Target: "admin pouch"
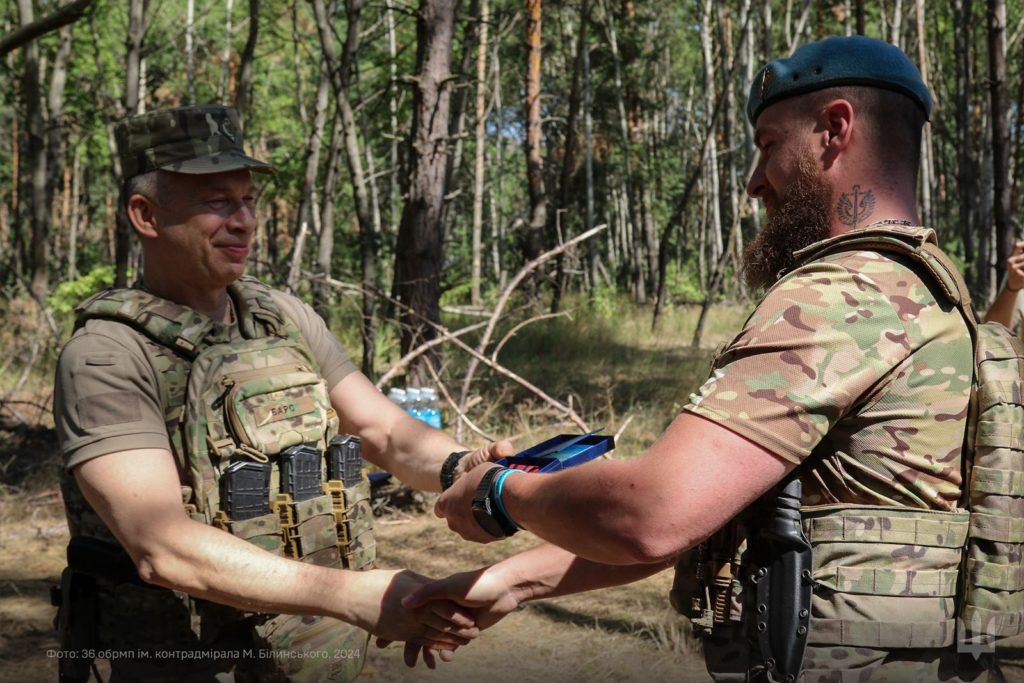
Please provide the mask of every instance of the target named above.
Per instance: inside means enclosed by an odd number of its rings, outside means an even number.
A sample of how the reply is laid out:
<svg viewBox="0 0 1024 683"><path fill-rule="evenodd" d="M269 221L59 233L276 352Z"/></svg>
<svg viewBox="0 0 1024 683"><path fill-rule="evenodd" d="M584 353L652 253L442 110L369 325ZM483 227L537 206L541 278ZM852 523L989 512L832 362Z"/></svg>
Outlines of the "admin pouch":
<svg viewBox="0 0 1024 683"><path fill-rule="evenodd" d="M78 307L77 326L93 319L116 321L140 332L158 377L167 430L180 474L183 505L192 519L221 529L275 554L318 565L359 570L371 568L375 561L368 479L361 467L346 482L324 459L338 431L338 419L330 404L326 383L299 329L281 313L266 286L246 276L228 288L237 313L240 338L228 326L139 289L107 290ZM351 680L361 669L368 633L329 618L245 613L179 593L116 577L97 575L98 638L103 649L161 649L200 652L212 643L257 643L256 647L291 648L294 643L313 643L324 651L305 657L265 656L261 669L276 669L282 680ZM322 660L332 671L311 674L294 663ZM76 519L71 526L87 533L104 525L96 519ZM96 516L87 505L68 505L69 516ZM224 662L205 663L197 654L189 671L222 667ZM124 662L124 670L151 671L150 663ZM111 543L110 532L95 534L97 540ZM179 677L182 672L163 665L159 670ZM328 655L346 652L343 664Z"/></svg>
<svg viewBox="0 0 1024 683"><path fill-rule="evenodd" d="M1024 633L1024 344L999 323L978 324L963 277L938 246L932 229L877 225L823 241L798 254L804 264L841 251L875 251L901 255L961 313L974 341L975 371L962 462L964 484L960 510L949 512L881 506L833 505L800 508L802 532L812 548L814 589L805 644L891 649L956 647L958 652L979 655L993 651L996 640ZM690 618L695 632L704 637L709 669L718 680L739 680L767 665L741 640L760 624L750 613L760 609L752 595L758 571L747 548L757 543L758 515L742 514L705 542L680 558L670 598L675 609ZM912 564L894 562L894 557L913 558Z"/></svg>

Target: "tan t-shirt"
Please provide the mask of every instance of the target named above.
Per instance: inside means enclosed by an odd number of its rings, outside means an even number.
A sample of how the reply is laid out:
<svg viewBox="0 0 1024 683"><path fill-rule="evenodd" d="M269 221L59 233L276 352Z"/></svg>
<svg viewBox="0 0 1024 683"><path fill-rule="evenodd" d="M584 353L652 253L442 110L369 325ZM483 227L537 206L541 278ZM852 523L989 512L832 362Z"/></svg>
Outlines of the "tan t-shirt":
<svg viewBox="0 0 1024 683"><path fill-rule="evenodd" d="M146 352L141 334L124 324L108 320L90 320L74 334L61 352L55 381L54 410L55 425L65 466L69 469L91 458L128 449L149 448L171 449L164 419L157 374ZM328 330L323 320L307 305L295 297L275 290L270 293L281 312L298 327L310 348L329 389L357 369L343 346ZM240 336L236 325L234 334Z"/></svg>

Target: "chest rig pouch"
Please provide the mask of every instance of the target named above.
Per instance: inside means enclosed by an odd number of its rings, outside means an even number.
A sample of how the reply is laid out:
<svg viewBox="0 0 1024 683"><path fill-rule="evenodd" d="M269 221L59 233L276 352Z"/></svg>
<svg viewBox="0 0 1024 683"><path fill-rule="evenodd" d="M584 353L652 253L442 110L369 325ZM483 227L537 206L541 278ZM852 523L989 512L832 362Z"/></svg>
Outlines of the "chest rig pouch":
<svg viewBox="0 0 1024 683"><path fill-rule="evenodd" d="M978 325L963 278L939 248L932 230L891 226L854 231L814 245L798 254L804 264L841 251L868 250L900 254L960 312L975 343L975 373L961 464L964 483L960 509L949 512L885 506L852 505L792 506L794 494L799 501L798 472L679 561L671 596L674 608L690 618L696 634L705 637L705 654L713 677L782 681L800 677L801 663L794 645L865 647L887 649L957 647L959 652L980 654L993 651L995 640L1024 632L1024 484L1024 381L1024 344L998 324ZM712 669L722 633L736 636L745 631L748 645L734 668ZM781 564L787 585L798 586L799 600L778 612L775 570ZM790 532L781 544L775 522L782 520Z"/></svg>

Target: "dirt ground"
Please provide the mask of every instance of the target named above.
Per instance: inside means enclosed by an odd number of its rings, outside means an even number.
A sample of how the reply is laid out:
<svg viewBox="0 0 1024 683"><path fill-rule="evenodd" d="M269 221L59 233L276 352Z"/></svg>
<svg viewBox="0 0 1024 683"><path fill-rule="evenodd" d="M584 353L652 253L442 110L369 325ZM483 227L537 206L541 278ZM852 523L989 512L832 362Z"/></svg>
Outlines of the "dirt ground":
<svg viewBox="0 0 1024 683"><path fill-rule="evenodd" d="M666 595L672 578L669 571L629 586L533 603L507 617L475 642L456 653L456 660L431 671L421 664L413 670L403 664L401 647L371 648L362 680L383 682L562 681L708 681L700 655L686 635L686 626L667 606ZM23 519L0 527L0 682L34 683L56 681L57 660L46 654L58 646L51 623L55 609L49 605L49 590L63 566L67 531L61 513L57 492L26 499L32 511ZM438 576L487 564L538 542L529 534L520 534L504 544L476 545L464 544L431 515L395 512L378 520L377 529L382 566L408 567L427 575ZM1024 681L1024 638L1003 647L1004 672L1010 681Z"/></svg>
<svg viewBox="0 0 1024 683"><path fill-rule="evenodd" d="M629 586L591 594L534 603L508 616L468 647L458 650L454 663L440 663L433 672L421 664L413 670L404 665L399 644L382 650L372 645L362 680L386 682L471 681L708 681L698 652L691 652L680 621L669 611L665 597L672 577L667 573ZM67 532L56 496L37 496L32 514L26 519L0 527L0 682L23 683L51 682L57 679L57 661L46 653L58 646L51 622L55 611L49 602L49 586L57 581L63 565ZM382 566L413 568L423 574L439 576L480 566L539 542L523 533L503 545L480 546L463 543L431 515L395 513L378 520L377 529Z"/></svg>

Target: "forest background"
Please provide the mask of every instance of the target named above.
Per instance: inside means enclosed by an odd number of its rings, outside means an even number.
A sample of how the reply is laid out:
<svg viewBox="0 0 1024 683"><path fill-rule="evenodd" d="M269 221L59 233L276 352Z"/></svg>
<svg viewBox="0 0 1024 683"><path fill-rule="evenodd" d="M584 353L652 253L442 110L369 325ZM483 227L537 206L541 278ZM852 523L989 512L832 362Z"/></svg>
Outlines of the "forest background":
<svg viewBox="0 0 1024 683"><path fill-rule="evenodd" d="M278 174L258 177L258 224L249 272L310 301L377 386L432 385L441 390L446 420L467 443L508 435L523 447L560 431L602 426L619 437L616 457L636 455L649 446L705 377L713 348L735 334L754 301L736 272L739 255L764 218L743 191L757 153L743 109L752 76L765 61L827 36L860 33L898 44L919 66L936 102L924 139L918 195L921 216L964 272L980 308L994 298L1019 222L1024 149L1024 5L996 0L757 0L656 2L609 0L0 0L0 653L0 679L51 680L55 664L40 654L54 643L47 587L59 575L67 532L55 480L59 463L50 414L54 363L73 326L73 307L94 291L139 277L140 249L117 212L121 179L112 133L115 122L132 113L195 103L225 103L239 109L250 153L277 166ZM668 572L636 585L516 614L496 643L547 644L551 657L518 661L543 681L565 666L568 675L627 680L638 656L667 680L677 680L681 665L699 675L680 621L664 611ZM397 498L384 501L379 529L383 562L438 574L499 558L507 549L462 545L427 516L407 516ZM501 668L505 650L472 647L466 681ZM387 654L377 675L401 680L398 655Z"/></svg>
<svg viewBox="0 0 1024 683"><path fill-rule="evenodd" d="M699 347L708 309L718 301L747 299L735 266L744 243L759 229L762 215L743 190L757 153L743 107L752 76L763 62L828 35L862 33L898 44L918 63L936 102L925 136L918 193L922 217L961 266L981 307L994 296L1015 233L1021 198L1024 10L999 0L942 2L801 0L649 3L630 0L421 0L416 6L395 0L73 0L4 0L0 5L0 298L5 356L0 375L22 382L51 362L69 328L73 304L104 285L130 283L139 272L139 248L117 211L121 174L111 130L127 114L186 104L218 102L238 107L252 153L277 165L278 175L259 178L259 221L250 273L307 297L341 335L367 375L376 380L410 371L412 383L428 383L445 367L441 349L457 345L441 315L480 317L488 324L455 332L478 351L452 401L465 410L474 371L502 323L523 311L560 313L567 297L594 307L632 304L647 312L656 331L662 312L676 305L702 304L691 345Z"/></svg>

